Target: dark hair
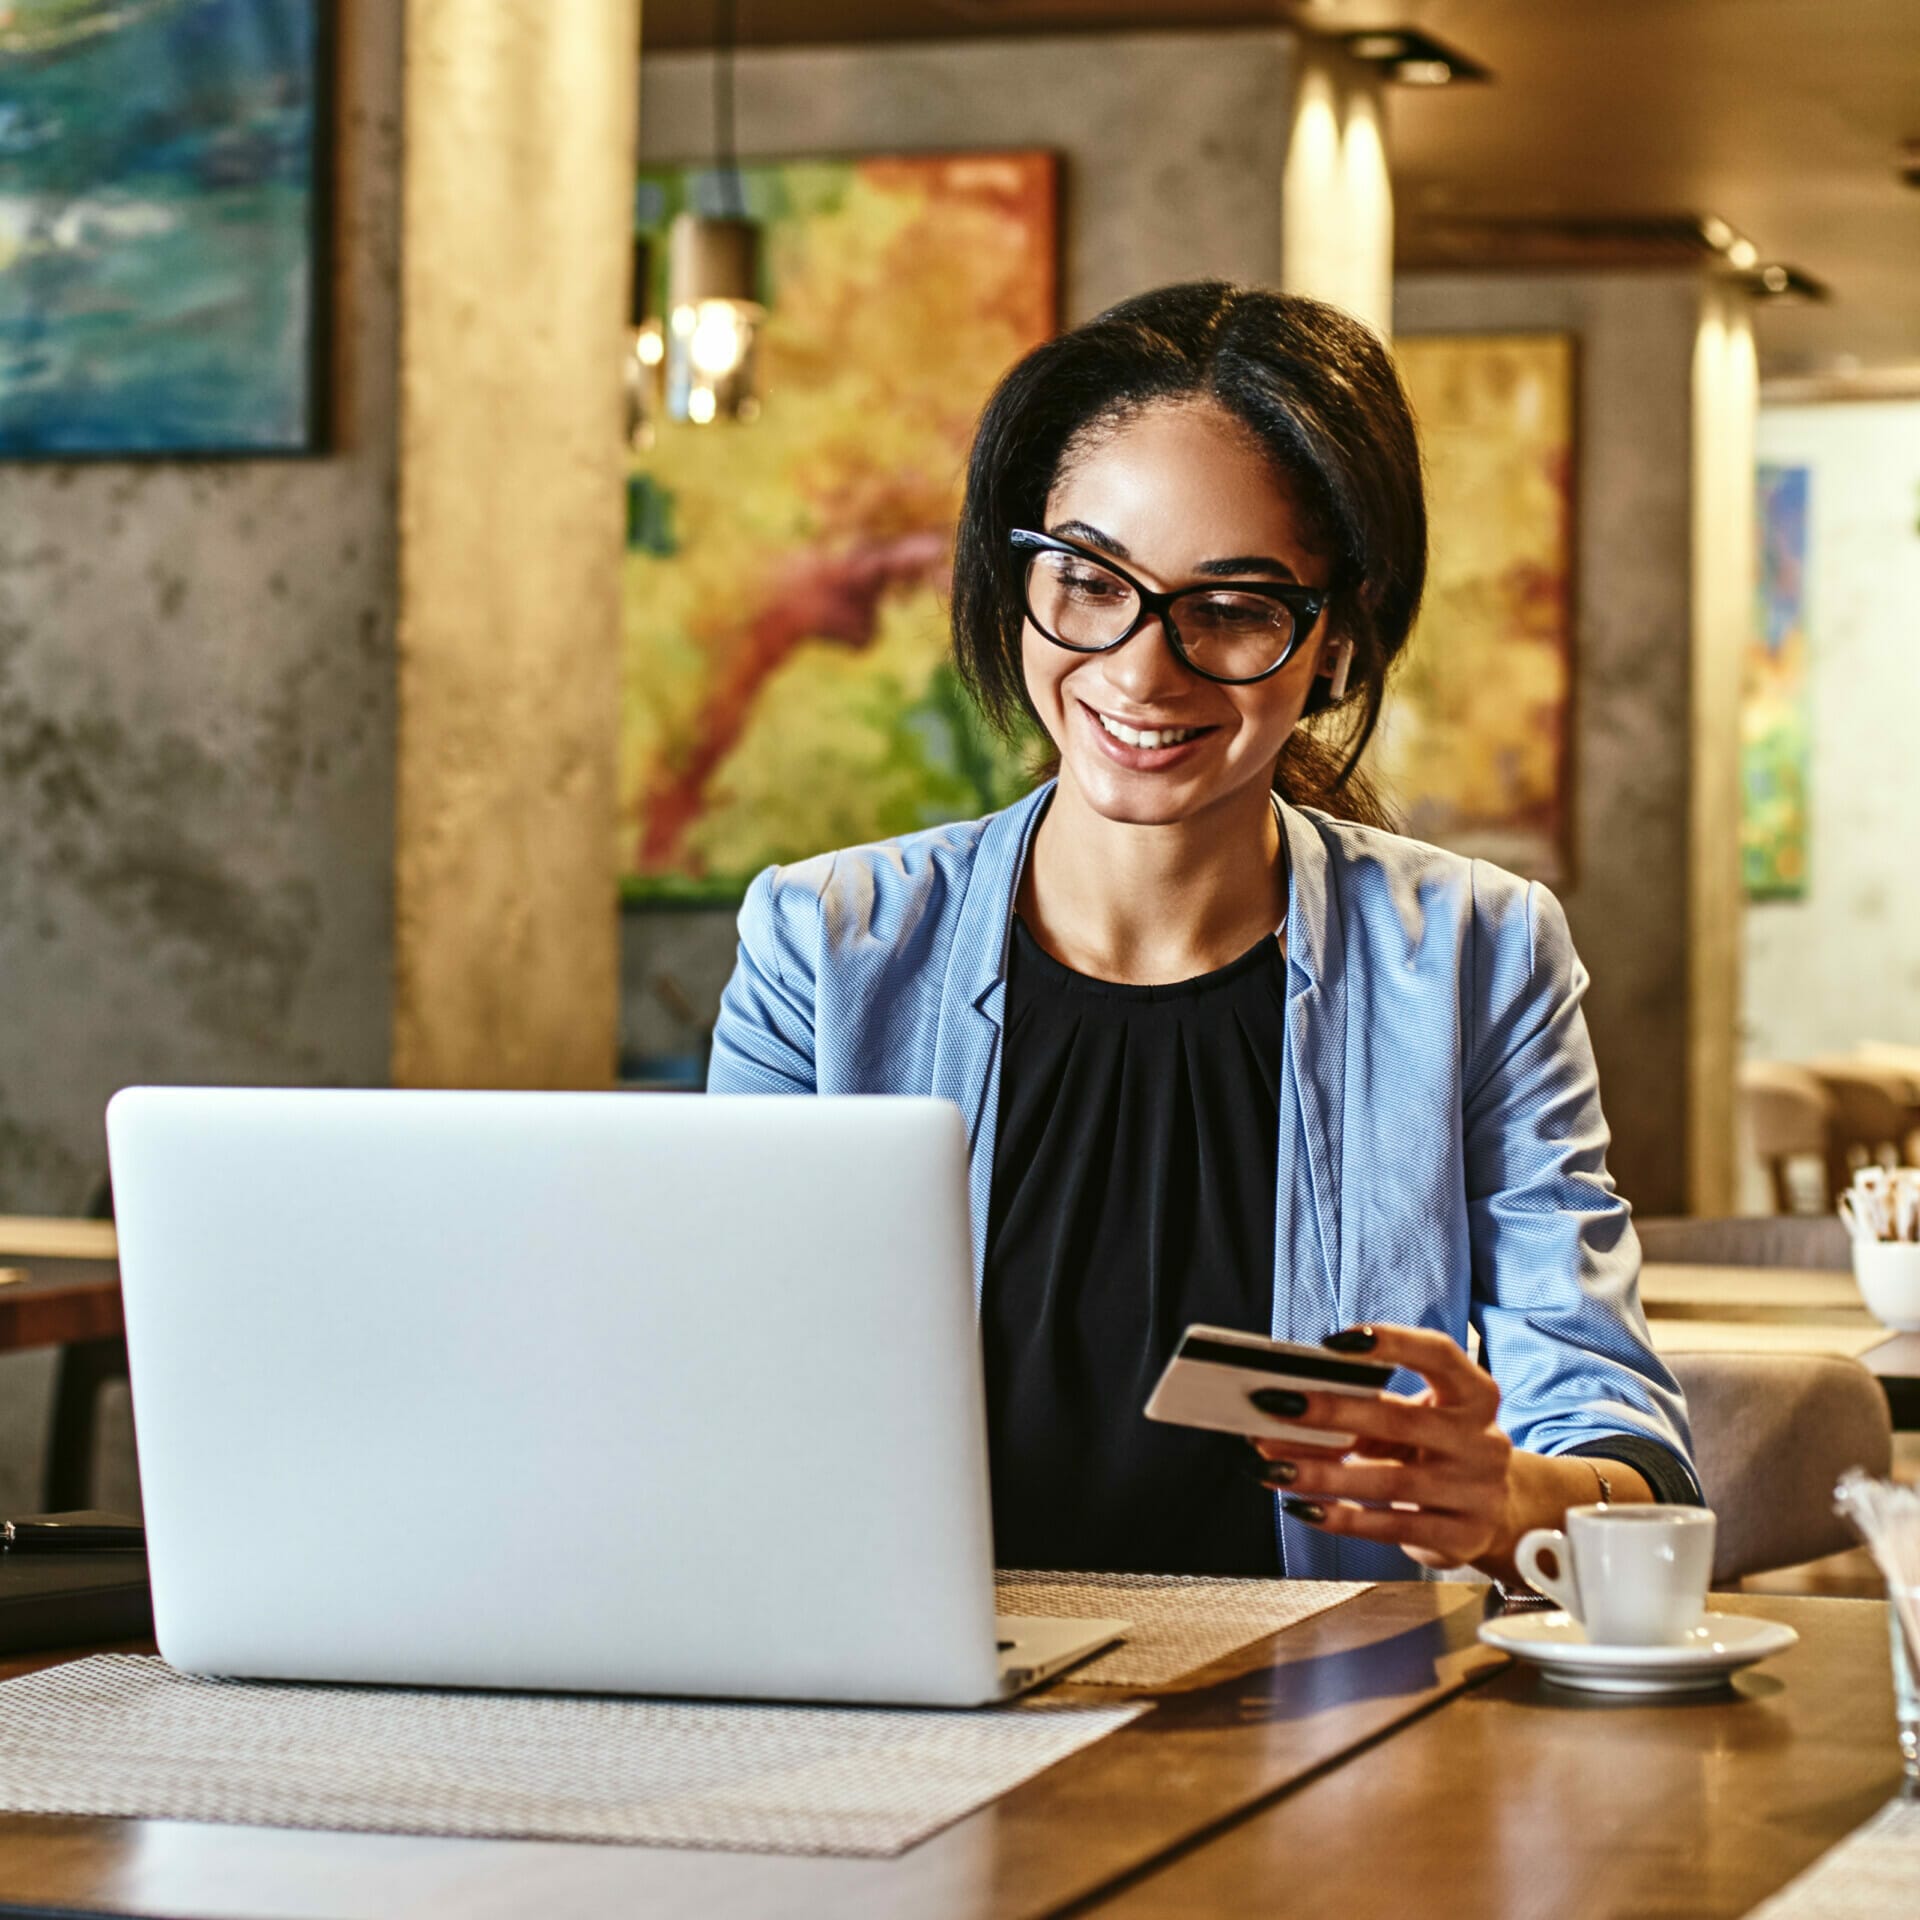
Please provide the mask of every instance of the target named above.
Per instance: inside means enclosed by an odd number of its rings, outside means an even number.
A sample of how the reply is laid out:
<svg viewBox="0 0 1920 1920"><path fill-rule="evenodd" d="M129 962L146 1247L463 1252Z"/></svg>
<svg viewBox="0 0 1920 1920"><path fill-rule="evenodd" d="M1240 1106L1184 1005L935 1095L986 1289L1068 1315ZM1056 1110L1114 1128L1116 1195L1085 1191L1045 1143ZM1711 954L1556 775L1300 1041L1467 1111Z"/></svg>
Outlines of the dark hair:
<svg viewBox="0 0 1920 1920"><path fill-rule="evenodd" d="M1294 490L1309 521L1305 534L1333 562L1327 631L1345 634L1355 648L1346 697L1334 704L1318 678L1308 701L1309 722L1295 730L1279 760L1273 784L1283 798L1377 825L1391 824L1385 808L1355 768L1378 720L1389 669L1405 643L1420 602L1426 570L1426 516L1418 441L1409 405L1386 347L1362 322L1318 300L1213 282L1195 282L1138 295L1029 352L1003 379L982 413L973 442L955 556L952 613L957 668L986 715L1009 738L1036 718L1021 670L1022 597L1019 568L1007 538L1013 527L1043 528L1045 503L1065 459L1084 435L1157 401L1205 397L1244 423Z"/></svg>

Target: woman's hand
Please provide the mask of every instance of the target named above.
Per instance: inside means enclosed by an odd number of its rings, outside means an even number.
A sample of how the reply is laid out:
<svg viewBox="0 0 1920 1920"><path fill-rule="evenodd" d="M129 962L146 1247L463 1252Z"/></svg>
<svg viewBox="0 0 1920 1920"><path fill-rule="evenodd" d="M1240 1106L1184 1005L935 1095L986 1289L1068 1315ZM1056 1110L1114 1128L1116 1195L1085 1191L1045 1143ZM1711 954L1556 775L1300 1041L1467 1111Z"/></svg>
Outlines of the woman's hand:
<svg viewBox="0 0 1920 1920"><path fill-rule="evenodd" d="M1320 1392L1303 1394L1297 1422L1355 1434L1347 1453L1259 1437L1252 1442L1267 1464L1263 1483L1285 1494L1287 1512L1330 1533L1396 1544L1422 1565L1441 1568L1472 1564L1504 1577L1520 1535L1533 1526L1558 1524L1567 1507L1597 1497L1596 1475L1586 1459L1538 1456L1516 1449L1497 1423L1500 1395L1496 1381L1450 1339L1437 1332L1378 1324L1333 1336L1328 1346L1411 1370L1429 1383L1420 1394L1366 1397ZM1650 1498L1645 1482L1626 1466L1606 1462L1617 1500Z"/></svg>

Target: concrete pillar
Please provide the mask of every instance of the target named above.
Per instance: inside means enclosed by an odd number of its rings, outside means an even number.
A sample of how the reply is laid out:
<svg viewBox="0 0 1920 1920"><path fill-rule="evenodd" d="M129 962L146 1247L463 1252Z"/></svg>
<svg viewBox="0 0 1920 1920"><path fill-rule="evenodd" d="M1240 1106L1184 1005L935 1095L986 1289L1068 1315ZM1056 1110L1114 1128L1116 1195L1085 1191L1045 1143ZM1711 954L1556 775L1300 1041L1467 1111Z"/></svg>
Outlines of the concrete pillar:
<svg viewBox="0 0 1920 1920"><path fill-rule="evenodd" d="M1690 758L1687 1201L1691 1212L1717 1216L1735 1211L1738 1179L1735 1093L1744 908L1740 861L1740 710L1742 661L1751 631L1755 582L1755 444L1759 392L1750 303L1743 290L1714 280L1703 291L1693 365L1693 541Z"/></svg>
<svg viewBox="0 0 1920 1920"><path fill-rule="evenodd" d="M617 874L614 839L622 493L620 341L626 301L637 118L638 0L406 0L401 278L397 821L393 1081L412 1086L603 1086L612 1080L617 1041Z"/></svg>

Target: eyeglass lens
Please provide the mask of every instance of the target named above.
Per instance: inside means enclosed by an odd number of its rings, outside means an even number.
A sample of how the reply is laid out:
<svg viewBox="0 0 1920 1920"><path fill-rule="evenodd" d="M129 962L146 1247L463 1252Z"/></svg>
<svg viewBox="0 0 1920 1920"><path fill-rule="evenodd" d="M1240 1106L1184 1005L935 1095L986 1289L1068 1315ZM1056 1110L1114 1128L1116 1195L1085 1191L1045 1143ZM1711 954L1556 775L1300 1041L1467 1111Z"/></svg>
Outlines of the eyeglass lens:
<svg viewBox="0 0 1920 1920"><path fill-rule="evenodd" d="M1294 612L1282 601L1230 589L1197 588L1176 596L1169 611L1185 658L1200 672L1231 680L1254 678L1285 658L1294 638ZM1139 595L1128 582L1082 554L1048 550L1030 555L1025 593L1030 614L1043 633L1066 647L1092 651L1114 645L1132 628L1140 613Z"/></svg>

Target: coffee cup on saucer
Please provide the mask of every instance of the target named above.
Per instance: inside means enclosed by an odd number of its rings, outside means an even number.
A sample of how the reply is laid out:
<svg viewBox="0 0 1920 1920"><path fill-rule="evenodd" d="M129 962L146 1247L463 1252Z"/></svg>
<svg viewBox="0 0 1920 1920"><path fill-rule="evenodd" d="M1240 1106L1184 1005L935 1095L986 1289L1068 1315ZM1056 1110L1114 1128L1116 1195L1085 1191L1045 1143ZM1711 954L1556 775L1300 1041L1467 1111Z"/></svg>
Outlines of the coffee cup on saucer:
<svg viewBox="0 0 1920 1920"><path fill-rule="evenodd" d="M1599 1504L1570 1508L1562 1529L1534 1529L1523 1536L1514 1555L1517 1568L1529 1585L1556 1601L1595 1645L1656 1646L1683 1642L1702 1619L1712 1568L1716 1518L1710 1510L1692 1506Z"/></svg>

